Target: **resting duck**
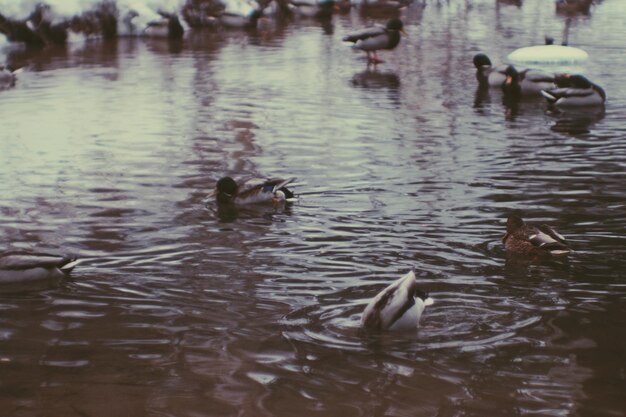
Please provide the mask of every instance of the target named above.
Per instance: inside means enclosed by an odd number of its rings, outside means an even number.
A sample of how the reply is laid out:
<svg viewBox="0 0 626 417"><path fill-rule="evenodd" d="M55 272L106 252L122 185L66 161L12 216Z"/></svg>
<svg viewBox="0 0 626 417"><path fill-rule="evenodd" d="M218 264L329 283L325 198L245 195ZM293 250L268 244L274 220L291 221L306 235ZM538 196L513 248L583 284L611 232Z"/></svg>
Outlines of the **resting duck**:
<svg viewBox="0 0 626 417"><path fill-rule="evenodd" d="M590 9L593 2L593 0L556 0L555 4L555 8L557 13L570 14L575 14L579 13L588 15L590 13Z"/></svg>
<svg viewBox="0 0 626 417"><path fill-rule="evenodd" d="M529 255L565 255L573 251L566 243L566 239L553 228L547 225L543 224L537 227L526 224L520 216L516 215L512 215L508 217L506 226L507 230L502 240L506 250L515 253Z"/></svg>
<svg viewBox="0 0 626 417"><path fill-rule="evenodd" d="M18 251L0 253L0 285L25 284L44 282L54 283L68 275L79 262L75 257L62 256L43 253L33 253Z"/></svg>
<svg viewBox="0 0 626 417"><path fill-rule="evenodd" d="M343 41L354 43L353 48L365 51L367 55L368 63L380 63L385 62L378 58L376 51L383 49L392 50L400 43L400 33L406 34L403 29L403 24L401 20L394 18L388 21L385 27L379 25L349 34L343 38Z"/></svg>
<svg viewBox="0 0 626 417"><path fill-rule="evenodd" d="M185 30L176 14L172 14L162 11L157 12L161 17L160 19L156 19L148 22L146 27L143 30L143 36L154 38L165 38L173 40L183 38Z"/></svg>
<svg viewBox="0 0 626 417"><path fill-rule="evenodd" d="M222 25L226 27L240 28L245 27L252 27L256 26L258 20L261 16L262 12L261 6L254 0L220 0L224 7L223 11L219 15L219 20Z"/></svg>
<svg viewBox="0 0 626 417"><path fill-rule="evenodd" d="M378 331L385 330L413 330L417 328L421 316L426 306L433 305L433 299L428 296L428 294L418 289L415 274L411 271L394 282L382 291L368 304L363 313L361 321L362 327L368 330L374 330Z"/></svg>
<svg viewBox="0 0 626 417"><path fill-rule="evenodd" d="M585 77L581 75L572 75L564 74L557 77L556 84L558 88L545 89L540 92L545 97L549 104L558 107L566 107L603 106L606 100L606 93L601 87L591 82Z"/></svg>
<svg viewBox="0 0 626 417"><path fill-rule="evenodd" d="M506 66L493 67L492 63L487 55L481 53L475 55L473 59L474 66L476 67L476 77L480 86L501 87L505 81L506 77L505 72Z"/></svg>
<svg viewBox="0 0 626 417"><path fill-rule="evenodd" d="M299 15L306 17L329 17L332 15L335 4L335 0L290 0L290 9Z"/></svg>
<svg viewBox="0 0 626 417"><path fill-rule="evenodd" d="M257 178L248 178L237 182L232 178L227 176L218 180L215 190L210 193L205 202L215 198L218 204L225 204L244 205L260 203L271 203L275 205L286 202L292 202L296 200L293 192L285 186L293 182L295 178L286 179L278 178L269 179Z"/></svg>
<svg viewBox="0 0 626 417"><path fill-rule="evenodd" d="M7 66L0 65L0 89L7 88L11 87L15 85L16 78L16 74L22 70L20 69L14 70Z"/></svg>
<svg viewBox="0 0 626 417"><path fill-rule="evenodd" d="M542 90L554 88L555 75L533 69L525 69L518 71L513 65L508 65L504 73L506 77L502 87L504 94L510 97L518 97L530 95L539 95Z"/></svg>

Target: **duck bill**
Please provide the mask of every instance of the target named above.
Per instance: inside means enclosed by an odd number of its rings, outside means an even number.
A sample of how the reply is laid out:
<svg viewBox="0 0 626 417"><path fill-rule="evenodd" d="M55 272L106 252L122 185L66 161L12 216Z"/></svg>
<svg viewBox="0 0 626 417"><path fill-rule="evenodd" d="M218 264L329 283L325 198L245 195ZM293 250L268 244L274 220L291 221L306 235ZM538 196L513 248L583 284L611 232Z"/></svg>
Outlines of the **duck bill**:
<svg viewBox="0 0 626 417"><path fill-rule="evenodd" d="M507 76L505 80L505 84L507 85L511 85L512 84L512 80L513 80L511 76Z"/></svg>
<svg viewBox="0 0 626 417"><path fill-rule="evenodd" d="M408 33L403 29L400 29L400 32L406 37L408 37Z"/></svg>

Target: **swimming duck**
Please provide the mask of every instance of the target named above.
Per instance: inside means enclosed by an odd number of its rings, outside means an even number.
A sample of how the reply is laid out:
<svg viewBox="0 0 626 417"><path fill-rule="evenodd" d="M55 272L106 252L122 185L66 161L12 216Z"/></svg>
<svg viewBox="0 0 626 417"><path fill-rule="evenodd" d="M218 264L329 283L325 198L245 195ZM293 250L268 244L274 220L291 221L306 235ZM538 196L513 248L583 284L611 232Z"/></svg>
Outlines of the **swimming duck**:
<svg viewBox="0 0 626 417"><path fill-rule="evenodd" d="M487 55L481 53L475 55L473 59L474 66L476 67L476 77L480 85L480 86L501 87L506 79L505 71L507 67L503 66L494 67L491 61Z"/></svg>
<svg viewBox="0 0 626 417"><path fill-rule="evenodd" d="M403 29L403 24L401 20L394 18L388 21L385 27L379 25L349 34L343 38L343 41L354 43L353 48L365 51L367 55L368 63L378 63L385 62L378 58L376 51L383 49L392 50L399 44L400 38L400 33L406 34Z"/></svg>
<svg viewBox="0 0 626 417"><path fill-rule="evenodd" d="M507 218L506 232L502 240L506 250L515 253L529 255L565 255L573 251L566 243L566 239L553 228L547 225L543 224L537 227L526 224L520 216L516 215L512 215Z"/></svg>
<svg viewBox="0 0 626 417"><path fill-rule="evenodd" d="M205 202L215 198L218 204L224 204L245 205L259 203L266 203L279 204L285 202L292 202L296 200L293 192L285 186L293 182L295 178L286 179L278 178L267 179L259 178L248 178L237 182L232 178L227 176L218 180L215 190L210 193Z"/></svg>
<svg viewBox="0 0 626 417"><path fill-rule="evenodd" d="M606 93L601 87L593 83L585 77L581 75L572 75L565 74L557 76L557 88L542 90L541 94L545 97L549 104L558 107L566 107L603 106L606 100Z"/></svg>
<svg viewBox="0 0 626 417"><path fill-rule="evenodd" d="M428 294L418 289L415 274L411 271L394 282L383 290L368 304L363 313L361 321L362 327L369 330L412 330L417 328L421 316L426 306L433 305L433 299L428 296Z"/></svg>
<svg viewBox="0 0 626 417"><path fill-rule="evenodd" d="M53 283L68 275L79 262L76 257L72 257L41 253L32 253L19 251L0 253L0 285L23 284L42 282L48 282Z"/></svg>
<svg viewBox="0 0 626 417"><path fill-rule="evenodd" d="M525 69L518 71L514 66L510 65L505 69L505 80L502 85L502 89L505 95L512 97L517 97L529 95L539 95L542 90L553 88L555 86L554 82L555 76L551 74L539 70L531 69Z"/></svg>

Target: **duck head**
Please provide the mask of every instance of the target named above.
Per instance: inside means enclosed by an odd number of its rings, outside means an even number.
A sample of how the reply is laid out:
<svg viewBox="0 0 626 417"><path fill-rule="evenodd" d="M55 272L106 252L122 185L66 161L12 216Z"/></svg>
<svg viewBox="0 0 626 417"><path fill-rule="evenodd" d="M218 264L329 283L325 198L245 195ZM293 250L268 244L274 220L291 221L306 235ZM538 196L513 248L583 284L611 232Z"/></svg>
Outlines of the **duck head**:
<svg viewBox="0 0 626 417"><path fill-rule="evenodd" d="M510 235L516 232L525 225L523 220L520 215L516 214L511 214L507 219L506 228L506 232L502 239L503 244Z"/></svg>
<svg viewBox="0 0 626 417"><path fill-rule="evenodd" d="M400 32L406 35L406 33L403 29L403 23L400 19L396 18L393 18L388 21L386 25L386 29L389 31L395 31Z"/></svg>
<svg viewBox="0 0 626 417"><path fill-rule="evenodd" d="M236 194L238 190L238 186L234 179L228 176L222 178L218 181L216 186L217 192L217 199L218 203L228 203L232 201Z"/></svg>
<svg viewBox="0 0 626 417"><path fill-rule="evenodd" d="M479 69L484 66L492 66L492 63L487 55L480 53L481 54L476 54L473 59L474 66L478 69Z"/></svg>

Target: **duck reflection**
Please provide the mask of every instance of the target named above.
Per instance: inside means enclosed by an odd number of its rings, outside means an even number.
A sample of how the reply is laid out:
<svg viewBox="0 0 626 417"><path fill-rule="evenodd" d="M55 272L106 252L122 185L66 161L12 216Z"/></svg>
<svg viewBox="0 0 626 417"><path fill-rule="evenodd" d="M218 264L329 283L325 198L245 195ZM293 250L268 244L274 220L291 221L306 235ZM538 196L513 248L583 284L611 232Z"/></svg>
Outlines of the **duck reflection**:
<svg viewBox="0 0 626 417"><path fill-rule="evenodd" d="M368 66L366 71L355 74L351 80L353 86L366 89L381 89L386 88L392 90L397 90L400 86L400 80L396 73L390 71L382 72L377 71L374 67Z"/></svg>
<svg viewBox="0 0 626 417"><path fill-rule="evenodd" d="M220 223L232 223L239 219L262 218L271 221L276 214L286 215L290 216L293 213L291 204L285 204L278 206L272 206L258 205L243 207L239 207L232 205L220 205L208 208L215 213Z"/></svg>
<svg viewBox="0 0 626 417"><path fill-rule="evenodd" d="M590 133L591 127L604 118L605 114L604 108L596 109L592 111L588 108L584 109L563 111L551 111L547 113L556 118L556 122L551 126L550 130L561 133L566 133L572 135L577 135Z"/></svg>

